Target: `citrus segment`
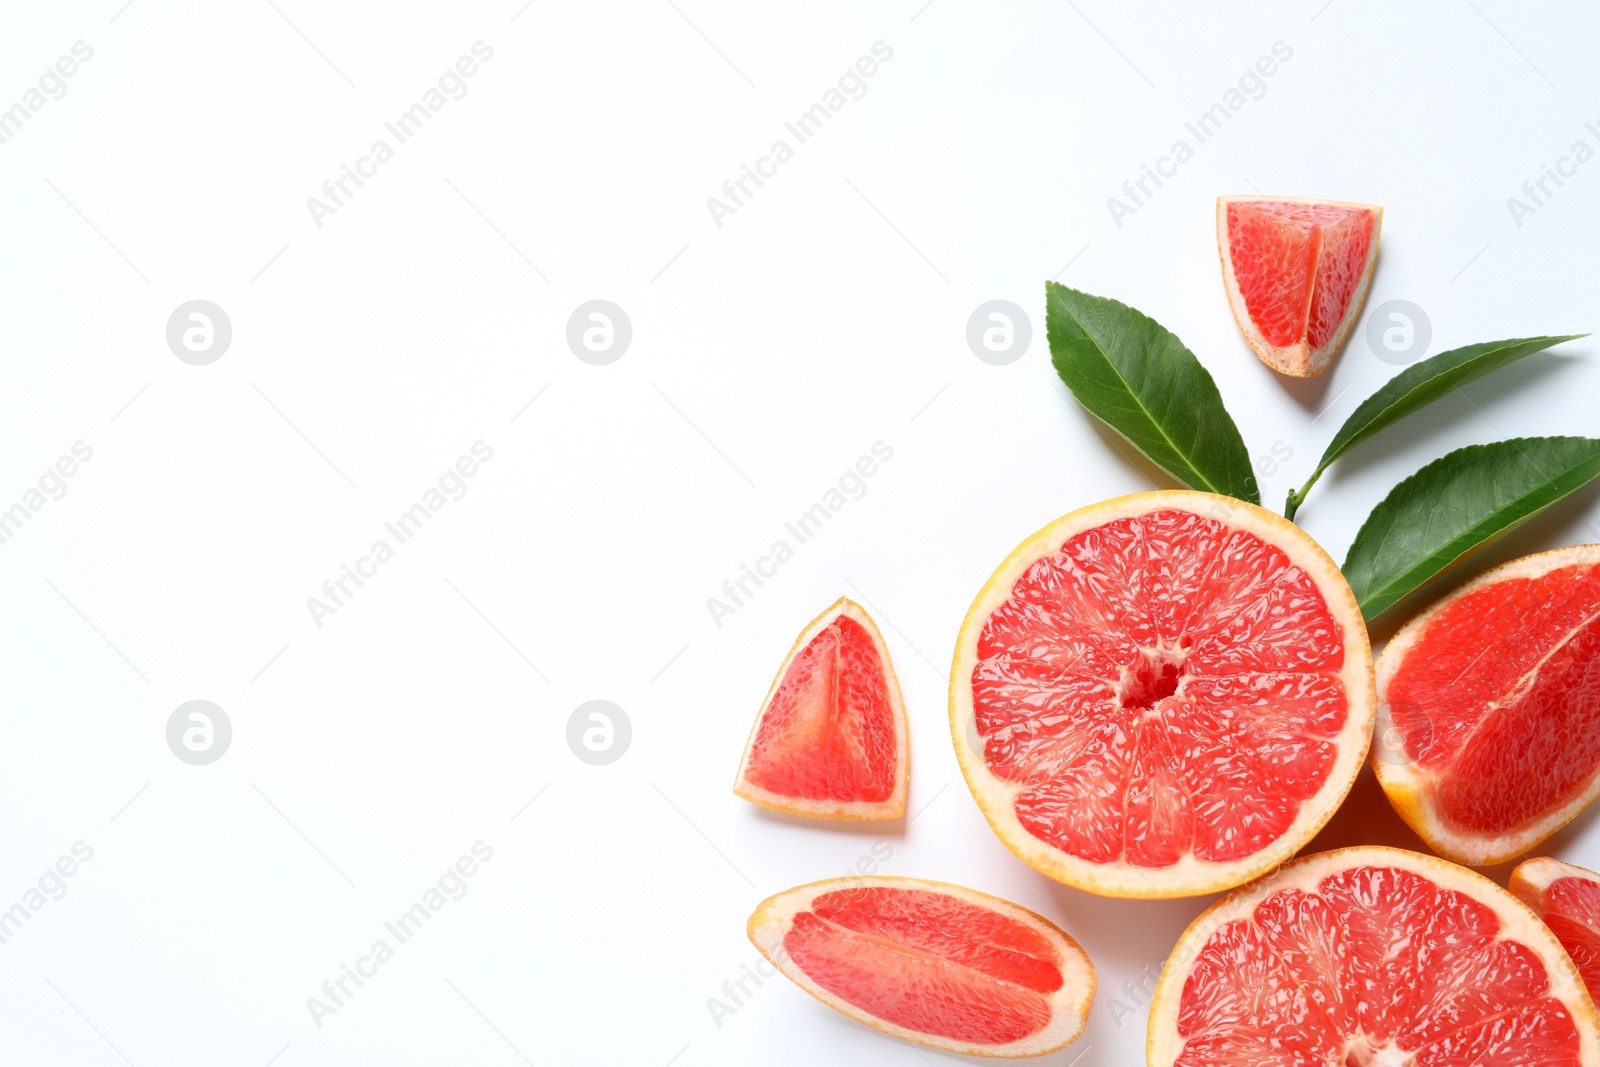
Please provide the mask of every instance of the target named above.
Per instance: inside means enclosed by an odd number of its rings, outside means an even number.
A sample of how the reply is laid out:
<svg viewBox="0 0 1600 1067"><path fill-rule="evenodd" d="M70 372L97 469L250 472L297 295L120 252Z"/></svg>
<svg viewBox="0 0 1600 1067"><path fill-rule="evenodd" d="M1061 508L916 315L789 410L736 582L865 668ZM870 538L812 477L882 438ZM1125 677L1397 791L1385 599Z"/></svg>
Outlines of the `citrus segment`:
<svg viewBox="0 0 1600 1067"><path fill-rule="evenodd" d="M1551 933L1521 903L1489 880L1445 861L1392 848L1361 847L1308 856L1220 901L1196 920L1180 940L1164 969L1152 1000L1146 1051L1150 1067L1213 1067L1220 1064L1278 1067L1475 1067L1488 1063L1524 1067L1591 1067L1600 1062L1600 1020L1573 966Z"/></svg>
<svg viewBox="0 0 1600 1067"><path fill-rule="evenodd" d="M1218 199L1217 231L1225 285L1236 322L1259 357L1276 371L1305 378L1320 373L1338 350L1360 310L1375 262L1383 209L1374 206L1322 200L1229 196Z"/></svg>
<svg viewBox="0 0 1600 1067"><path fill-rule="evenodd" d="M865 610L843 598L810 623L790 651L773 684L748 741L735 786L736 794L769 808L793 814L836 819L893 819L903 815L908 771L905 714L898 685L881 636Z"/></svg>
<svg viewBox="0 0 1600 1067"><path fill-rule="evenodd" d="M1015 905L962 887L908 878L844 878L799 887L766 900L749 920L750 939L785 975L829 1006L887 1033L948 1051L995 1056L1039 1056L1071 1042L1082 1032L1095 983L1094 969L1078 945L1050 922Z"/></svg>
<svg viewBox="0 0 1600 1067"><path fill-rule="evenodd" d="M1459 862L1484 866L1516 858L1556 831L1600 793L1600 547L1591 544L1525 557L1490 571L1425 610L1396 635L1378 661L1380 744L1373 758L1378 777L1396 810L1436 851Z"/></svg>
<svg viewBox="0 0 1600 1067"><path fill-rule="evenodd" d="M1512 873L1509 888L1542 918L1569 954L1593 999L1600 998L1600 874L1546 856L1522 862Z"/></svg>
<svg viewBox="0 0 1600 1067"><path fill-rule="evenodd" d="M951 730L965 777L992 826L1011 850L1046 875L1090 891L1115 896L1180 897L1230 888L1289 858L1327 820L1354 780L1370 738L1375 697L1365 628L1348 587L1328 556L1301 529L1253 505L1208 494L1181 491L1139 494L1076 511L1033 535L1003 563L972 604L958 640L951 685Z"/></svg>

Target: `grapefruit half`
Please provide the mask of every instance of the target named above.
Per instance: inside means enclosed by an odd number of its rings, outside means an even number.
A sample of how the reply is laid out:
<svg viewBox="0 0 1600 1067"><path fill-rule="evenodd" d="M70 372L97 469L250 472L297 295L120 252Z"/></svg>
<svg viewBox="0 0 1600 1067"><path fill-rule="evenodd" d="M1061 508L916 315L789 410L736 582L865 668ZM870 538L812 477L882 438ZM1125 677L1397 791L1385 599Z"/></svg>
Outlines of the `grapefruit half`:
<svg viewBox="0 0 1600 1067"><path fill-rule="evenodd" d="M1580 977L1553 934L1520 901L1483 876L1437 858L1386 847L1356 847L1308 856L1216 903L1184 933L1161 975L1151 1003L1147 1044L1149 1067L1313 1067L1593 1067L1600 1062L1600 1021Z"/></svg>
<svg viewBox="0 0 1600 1067"><path fill-rule="evenodd" d="M923 1045L961 1054L1003 1057L1041 1056L1073 1041L1083 1032L1096 981L1094 968L1078 943L1049 921L1015 904L963 887L940 882L898 877L850 877L813 883L772 896L758 907L747 924L750 941L787 977L823 1003L879 1031Z"/></svg>
<svg viewBox="0 0 1600 1067"><path fill-rule="evenodd" d="M1524 557L1490 570L1426 609L1397 633L1377 661L1379 743L1374 746L1373 765L1380 783L1396 811L1436 852L1458 862L1483 866L1518 859L1573 818L1600 793L1600 545L1582 545Z"/></svg>
<svg viewBox="0 0 1600 1067"><path fill-rule="evenodd" d="M838 820L895 819L904 814L909 769L906 718L899 686L880 632L863 608L843 597L812 621L795 641L778 672L747 741L734 788L736 794L766 808L788 814Z"/></svg>
<svg viewBox="0 0 1600 1067"><path fill-rule="evenodd" d="M1600 999L1600 874L1545 856L1522 862L1512 873L1509 886L1512 892L1544 920L1571 957L1593 999Z"/></svg>
<svg viewBox="0 0 1600 1067"><path fill-rule="evenodd" d="M1217 202L1217 233L1224 283L1236 323L1260 359L1278 372L1297 377L1312 377L1322 372L1342 345L1363 304L1376 261L1383 208L1370 205L1313 199L1224 195Z"/></svg>
<svg viewBox="0 0 1600 1067"><path fill-rule="evenodd" d="M1044 874L1089 892L1116 897L1182 897L1232 888L1289 859L1329 819L1354 782L1370 743L1375 700L1368 636L1354 597L1334 562L1304 531L1281 517L1236 499L1192 491L1165 491L1116 498L1073 512L1030 536L1001 564L973 601L957 640L950 691L950 728L963 775L993 829L1012 852Z"/></svg>

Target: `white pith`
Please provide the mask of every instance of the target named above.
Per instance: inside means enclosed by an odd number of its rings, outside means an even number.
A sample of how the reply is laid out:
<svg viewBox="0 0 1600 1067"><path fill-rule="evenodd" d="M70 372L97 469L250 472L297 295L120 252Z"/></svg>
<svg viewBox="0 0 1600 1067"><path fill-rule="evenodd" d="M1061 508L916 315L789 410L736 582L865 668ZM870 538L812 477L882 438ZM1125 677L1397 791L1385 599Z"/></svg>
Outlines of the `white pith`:
<svg viewBox="0 0 1600 1067"><path fill-rule="evenodd" d="M1375 267L1384 208L1375 205L1313 198L1235 195L1219 197L1217 204L1217 239L1225 288L1236 323L1259 359L1277 372L1296 377L1313 377L1323 372L1342 346L1355 321L1359 318ZM1367 210L1373 212L1373 227L1362 272L1334 334L1321 348L1313 350L1303 341L1288 347L1277 346L1267 341L1251 319L1233 267L1227 224L1226 206L1230 203L1253 201L1339 206Z"/></svg>
<svg viewBox="0 0 1600 1067"><path fill-rule="evenodd" d="M1039 1056L1059 1049L1076 1040L1084 1031L1097 980L1093 965L1078 943L1047 919L1008 901L950 883L905 877L873 876L836 878L803 885L772 896L760 904L747 923L747 934L754 945L781 973L822 1003L879 1031L921 1045L965 1055L1006 1058ZM816 983L790 959L782 943L797 914L808 909L817 896L834 890L867 888L878 886L939 892L1010 917L1037 930L1053 944L1062 957L1063 986L1051 996L1052 1018L1043 1030L1017 1041L999 1045L978 1045L911 1030L872 1015L839 998Z"/></svg>
<svg viewBox="0 0 1600 1067"><path fill-rule="evenodd" d="M1580 1061L1587 1067L1600 1067L1600 1019L1576 969L1556 938L1531 909L1489 879L1448 861L1414 852L1381 846L1360 846L1316 854L1296 860L1270 876L1235 891L1200 915L1181 936L1162 972L1151 1001L1146 1050L1148 1067L1172 1067L1182 1051L1183 1041L1177 1030L1178 1009L1190 969L1211 935L1228 922L1248 917L1262 900L1283 889L1297 889L1311 893L1329 875L1356 867L1396 868L1411 871L1443 887L1456 890L1493 909L1500 922L1499 940L1516 940L1536 952L1549 975L1550 995L1561 1001L1572 1016L1580 1038ZM1388 1067L1384 1060L1373 1059L1368 1063Z"/></svg>
<svg viewBox="0 0 1600 1067"><path fill-rule="evenodd" d="M904 815L909 773L909 750L905 709L897 678L881 633L865 610L847 598L841 598L809 623L796 640L785 657L762 703L747 739L736 777L734 792L743 798L768 809L791 815L846 821L897 819ZM896 762L893 793L883 802L815 800L778 794L747 780L746 774L757 734L774 696L793 660L819 633L841 616L848 616L862 626L869 635L883 668L895 730Z"/></svg>
<svg viewBox="0 0 1600 1067"><path fill-rule="evenodd" d="M1527 825L1506 833L1481 834L1460 830L1447 824L1436 812L1432 794L1440 773L1421 766L1404 750L1387 697L1388 688L1403 661L1423 636L1429 623L1444 609L1462 597L1504 580L1535 578L1559 568L1600 562L1600 544L1572 546L1519 558L1481 574L1423 610L1397 633L1378 658L1376 669L1378 696L1376 735L1394 756L1384 757L1384 749L1374 745L1372 763L1376 777L1395 810L1435 851L1456 862L1476 866L1499 864L1523 856L1579 814L1600 794L1600 764L1595 768L1584 785L1569 801ZM1548 659L1596 616L1590 616L1552 646L1545 656L1492 705L1501 706L1526 687Z"/></svg>
<svg viewBox="0 0 1600 1067"><path fill-rule="evenodd" d="M1299 528L1262 508L1228 497L1185 490L1136 494L1104 501L1062 517L1029 537L1003 561L970 607L957 641L950 685L951 734L964 777L992 828L1014 854L1049 877L1092 893L1123 898L1167 898L1199 895L1235 887L1287 861L1327 822L1355 781L1370 742L1376 700L1367 632L1355 599L1336 564ZM1303 803L1293 823L1272 845L1240 860L1211 863L1186 852L1174 865L1160 869L1135 867L1123 860L1105 865L1080 859L1035 837L1021 823L1012 805L1024 786L1000 778L989 771L976 727L970 680L977 661L977 643L986 620L1009 596L1016 581L1030 564L1084 530L1123 518L1166 509L1184 510L1250 532L1284 551L1293 563L1311 575L1345 636L1344 664L1340 674L1349 701L1346 721L1335 741L1339 754L1319 791Z"/></svg>

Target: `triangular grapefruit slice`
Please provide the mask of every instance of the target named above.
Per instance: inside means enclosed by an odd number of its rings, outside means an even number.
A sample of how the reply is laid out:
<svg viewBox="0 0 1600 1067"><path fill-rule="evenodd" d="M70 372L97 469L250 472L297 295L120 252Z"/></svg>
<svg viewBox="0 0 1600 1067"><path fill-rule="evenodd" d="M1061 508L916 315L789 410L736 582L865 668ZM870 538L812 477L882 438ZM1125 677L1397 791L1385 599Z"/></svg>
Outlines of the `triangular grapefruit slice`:
<svg viewBox="0 0 1600 1067"><path fill-rule="evenodd" d="M747 800L782 813L836 820L895 819L904 814L908 775L908 750L905 711L898 683L880 632L864 609L843 597L812 621L795 641L776 676L749 737L733 791Z"/></svg>
<svg viewBox="0 0 1600 1067"><path fill-rule="evenodd" d="M750 941L788 978L823 1003L879 1031L926 1046L960 1054L1005 1057L1039 1056L1067 1045L1083 1033L1096 982L1094 967L1078 944L1049 920L1009 902L956 885L910 878L850 877L808 884L769 898L758 907L747 924Z"/></svg>
<svg viewBox="0 0 1600 1067"><path fill-rule="evenodd" d="M1147 1041L1148 1067L1324 1067L1596 1067L1600 1062L1600 1020L1580 977L1553 934L1520 901L1483 876L1437 858L1388 847L1358 847L1311 855L1227 897L1202 914L1181 938L1162 973L1151 1002Z"/></svg>
<svg viewBox="0 0 1600 1067"><path fill-rule="evenodd" d="M1521 857L1573 818L1600 793L1600 545L1581 545L1525 557L1488 571L1432 605L1398 632L1378 658L1378 739L1372 761L1379 781L1399 815L1438 853L1463 864L1490 865Z"/></svg>
<svg viewBox="0 0 1600 1067"><path fill-rule="evenodd" d="M1368 637L1356 601L1335 563L1301 528L1252 504L1212 494L1172 490L1117 498L1073 512L1029 537L997 569L971 606L958 638L950 689L951 730L963 775L994 830L1015 854L1044 874L1087 891L1117 897L1182 897L1232 888L1288 860L1330 818L1360 771L1371 737L1375 699Z"/></svg>
<svg viewBox="0 0 1600 1067"><path fill-rule="evenodd" d="M1546 856L1522 862L1511 874L1509 889L1545 921L1572 959L1593 999L1600 1000L1600 874Z"/></svg>
<svg viewBox="0 0 1600 1067"><path fill-rule="evenodd" d="M1223 196L1217 202L1217 233L1224 283L1236 323L1260 359L1275 370L1298 378L1320 374L1341 346L1361 309L1375 265L1383 208L1370 205L1313 199L1248 196Z"/></svg>

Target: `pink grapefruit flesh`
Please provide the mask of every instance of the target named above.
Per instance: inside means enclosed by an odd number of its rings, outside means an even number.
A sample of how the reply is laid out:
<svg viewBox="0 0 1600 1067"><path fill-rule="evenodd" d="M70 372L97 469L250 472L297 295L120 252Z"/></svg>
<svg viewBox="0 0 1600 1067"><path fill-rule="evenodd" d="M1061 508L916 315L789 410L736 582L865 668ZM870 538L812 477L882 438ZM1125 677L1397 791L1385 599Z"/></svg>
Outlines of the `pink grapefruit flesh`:
<svg viewBox="0 0 1600 1067"><path fill-rule="evenodd" d="M904 813L908 766L905 714L899 688L881 635L864 609L842 598L810 623L786 656L749 737L735 786L736 794L776 811L819 818L864 820L898 818Z"/></svg>
<svg viewBox="0 0 1600 1067"><path fill-rule="evenodd" d="M1306 378L1322 372L1343 342L1360 311L1374 267L1383 209L1369 205L1320 200L1230 196L1219 198L1217 210L1218 239L1225 286L1237 324L1259 357L1276 371Z"/></svg>
<svg viewBox="0 0 1600 1067"><path fill-rule="evenodd" d="M1395 636L1378 661L1380 744L1374 748L1374 770L1397 812L1440 854L1464 864L1487 865L1519 858L1560 828L1600 794L1600 545L1583 545L1525 557L1491 570L1429 607Z"/></svg>
<svg viewBox="0 0 1600 1067"><path fill-rule="evenodd" d="M1546 856L1522 862L1512 873L1509 889L1542 918L1572 959L1593 999L1600 999L1600 874Z"/></svg>
<svg viewBox="0 0 1600 1067"><path fill-rule="evenodd" d="M831 1007L886 1033L949 1051L992 1056L1042 1055L1074 1040L1083 1028L1095 981L1093 968L1079 946L1054 925L1016 905L954 885L903 878L844 878L800 887L763 902L749 922L750 939L785 975Z"/></svg>
<svg viewBox="0 0 1600 1067"><path fill-rule="evenodd" d="M1329 557L1298 527L1251 504L1208 494L1181 491L1137 494L1076 511L1031 536L1003 563L975 600L958 639L951 686L951 727L957 755L974 796L1006 846L1042 873L1090 892L1127 897L1183 897L1233 887L1288 859L1327 821L1352 784L1368 748L1375 700L1366 630L1347 583Z"/></svg>
<svg viewBox="0 0 1600 1067"><path fill-rule="evenodd" d="M1482 876L1437 858L1390 848L1361 847L1308 856L1226 898L1198 918L1179 942L1162 975L1151 1005L1147 1050L1149 1067L1487 1067L1591 1067L1600 1062L1600 1021L1573 965L1550 931L1517 899Z"/></svg>

